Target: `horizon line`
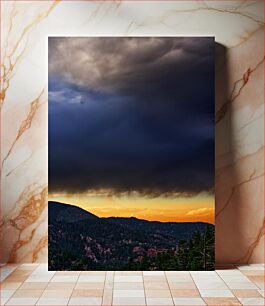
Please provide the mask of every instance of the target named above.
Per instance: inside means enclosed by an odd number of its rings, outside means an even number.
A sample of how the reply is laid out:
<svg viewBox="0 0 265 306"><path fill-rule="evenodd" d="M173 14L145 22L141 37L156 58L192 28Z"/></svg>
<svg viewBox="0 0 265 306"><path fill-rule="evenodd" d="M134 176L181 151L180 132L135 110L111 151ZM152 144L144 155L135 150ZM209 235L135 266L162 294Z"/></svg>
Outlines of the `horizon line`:
<svg viewBox="0 0 265 306"><path fill-rule="evenodd" d="M126 216L128 217L120 216L115 216L101 217L95 214L84 208L77 205L66 203L60 202L58 201L48 200L48 203L51 202L63 205L71 206L76 207L85 211L101 219L116 218L121 218L125 219L132 218L139 220L150 222L170 223L201 223L213 225L215 226L215 223L202 221L169 221L151 220L145 219L134 217L136 216Z"/></svg>

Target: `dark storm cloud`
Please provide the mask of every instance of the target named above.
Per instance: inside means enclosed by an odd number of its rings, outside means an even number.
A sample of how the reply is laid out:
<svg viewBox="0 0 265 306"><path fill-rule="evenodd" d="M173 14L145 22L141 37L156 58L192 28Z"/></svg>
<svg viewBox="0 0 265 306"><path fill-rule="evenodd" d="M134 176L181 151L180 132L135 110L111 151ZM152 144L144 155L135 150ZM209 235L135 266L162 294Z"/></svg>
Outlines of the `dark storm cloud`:
<svg viewBox="0 0 265 306"><path fill-rule="evenodd" d="M77 85L86 86L91 89L109 91L107 92L128 91L143 90L145 87L161 81L165 78L169 80L168 75L174 71L177 78L182 78L182 74L187 72L196 73L196 68L200 68L199 75L208 70L202 66L212 65L213 57L213 38L145 38L49 38L49 73L61 75L68 81Z"/></svg>
<svg viewBox="0 0 265 306"><path fill-rule="evenodd" d="M213 38L50 38L49 42L49 191L81 192L90 189L111 189L115 192L134 191L155 195L176 192L188 194L212 190L214 182L214 65L213 52L214 42Z"/></svg>

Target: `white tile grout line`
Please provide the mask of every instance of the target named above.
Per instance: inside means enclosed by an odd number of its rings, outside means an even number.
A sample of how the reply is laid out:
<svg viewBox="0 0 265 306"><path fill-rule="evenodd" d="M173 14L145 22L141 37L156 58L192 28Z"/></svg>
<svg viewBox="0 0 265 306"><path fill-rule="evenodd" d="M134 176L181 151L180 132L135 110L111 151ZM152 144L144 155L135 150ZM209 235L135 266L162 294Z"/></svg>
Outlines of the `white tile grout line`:
<svg viewBox="0 0 265 306"><path fill-rule="evenodd" d="M192 280L193 278L193 281L199 293L201 298L205 303L207 306L207 303L205 299L203 299L205 298L201 296L201 293L198 286L197 285L195 280L191 272L189 270ZM214 271L216 276L220 278L227 288L227 290L228 290L233 294L226 284L223 279L221 279L216 271ZM202 270L201 272L203 272Z"/></svg>
<svg viewBox="0 0 265 306"><path fill-rule="evenodd" d="M77 278L75 282L75 284L73 288L72 290L71 288L72 291L67 303L68 306L69 304L69 303L72 297L74 290L75 290L78 283L79 279L81 275L81 272L83 271L78 271L79 273Z"/></svg>
<svg viewBox="0 0 265 306"><path fill-rule="evenodd" d="M115 280L114 279L115 275L115 271L113 271L112 286L112 295L111 306L113 304L114 292L114 288Z"/></svg>
<svg viewBox="0 0 265 306"><path fill-rule="evenodd" d="M144 275L143 271L141 271L142 275L143 285L144 293L145 305L147 305L147 299L146 295L145 282Z"/></svg>
<svg viewBox="0 0 265 306"><path fill-rule="evenodd" d="M174 299L171 291L171 288L170 288L168 280L167 275L164 270L164 273L166 280L169 290L173 305L175 305Z"/></svg>
<svg viewBox="0 0 265 306"><path fill-rule="evenodd" d="M70 296L68 300L67 305L69 305L69 303L72 297L74 291L76 287L80 276L81 276L81 271L79 271L80 273L79 273L77 278L75 282L75 284L73 288Z"/></svg>
<svg viewBox="0 0 265 306"><path fill-rule="evenodd" d="M105 289L106 283L107 271L105 272L104 283L103 290L102 294L101 305L103 305L103 301Z"/></svg>
<svg viewBox="0 0 265 306"><path fill-rule="evenodd" d="M103 290L102 294L101 305L103 305L103 302L105 290L106 285L107 273L109 271L106 271L105 274L104 283ZM112 296L113 294L113 289L112 291ZM112 300L111 303L112 305Z"/></svg>
<svg viewBox="0 0 265 306"><path fill-rule="evenodd" d="M227 285L221 274L219 274L216 270L214 274L214 275L218 277L224 283L228 290L229 291L234 295L232 291ZM72 297L73 292L76 287L77 284L80 277L81 276L81 271L79 271L80 273L79 273L73 289L71 289L72 291L70 296L68 299L68 304L69 306L69 302ZM205 301L203 297L201 295L200 291L192 274L190 270L188 272L195 286L199 292L201 298ZM112 300L111 305L113 302L114 282L114 278L117 271L110 271L114 273L112 273ZM168 286L173 303L175 302L174 301L167 277L165 271L161 271L163 272L163 276L166 278L166 282ZM20 289L21 287L25 282L26 281L22 282L21 283L17 289L14 289L14 293L9 297L5 303L6 304L12 298L16 291ZM104 281L104 285L102 299L101 305L103 302L104 293L106 285L107 273L109 271L105 271L104 276L105 274ZM12 273L16 271L18 268L22 266L23 265L16 265L14 269L4 278L6 278ZM47 288L51 281L55 275L55 273L52 278L47 282L46 286L42 290L42 294ZM30 277L34 271L41 265L37 264L36 263L36 267L32 270L28 277ZM146 305L147 305L146 292L146 290L145 285L144 288L144 296ZM140 270L143 284L144 286L145 284L144 280L143 271L141 271ZM243 272L237 267L235 267L235 269L245 276ZM233 298L235 298L240 302L238 297L234 296ZM41 297L40 296L37 300L36 304L37 304ZM250 280L249 281L254 284L255 283ZM255 269L255 267L252 268ZM0 269L1 270L2 266Z"/></svg>
<svg viewBox="0 0 265 306"><path fill-rule="evenodd" d="M195 284L196 289L197 287L197 291L198 291L201 298L206 304L207 305L206 301L204 299L201 295L201 293L195 281L195 279L194 279L192 274L190 270L189 273L192 279L194 284Z"/></svg>
<svg viewBox="0 0 265 306"><path fill-rule="evenodd" d="M12 295L5 301L4 305L6 305L16 292L16 291L20 289L21 287L25 282L24 280L22 283L21 281L21 283L17 289L14 289L14 291ZM14 272L20 267L24 264L19 264L17 265L16 265L14 269L2 280L1 281L1 282L5 280L8 276ZM39 267L39 264L36 264L36 266L31 272L28 277L30 277L33 272ZM1 296L1 289L0 291L0 298ZM1 265L0 272L2 267ZM48 286L48 282L47 285L45 288ZM44 288L43 291L45 290Z"/></svg>

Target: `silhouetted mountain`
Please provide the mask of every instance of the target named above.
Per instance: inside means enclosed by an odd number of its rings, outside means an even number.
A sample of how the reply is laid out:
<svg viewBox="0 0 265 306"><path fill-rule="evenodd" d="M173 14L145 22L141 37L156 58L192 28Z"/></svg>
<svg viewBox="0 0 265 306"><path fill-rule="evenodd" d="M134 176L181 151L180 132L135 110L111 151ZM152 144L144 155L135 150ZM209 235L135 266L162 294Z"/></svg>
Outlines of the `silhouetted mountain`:
<svg viewBox="0 0 265 306"><path fill-rule="evenodd" d="M72 205L62 203L58 202L49 201L48 204L48 213L49 221L60 221L68 223L72 223L78 221L92 219L98 219L98 217L79 207Z"/></svg>
<svg viewBox="0 0 265 306"><path fill-rule="evenodd" d="M105 218L100 218L76 206L54 202L49 202L49 269L54 270L116 270L147 269L151 270L160 267L164 269L172 269L171 266L165 266L155 263L161 254L167 254L175 259L181 241L187 241L193 237L195 233L203 233L210 229L213 233L214 226L210 224L200 222L196 223L154 222L132 218L119 218L115 217ZM173 264L176 270L176 263Z"/></svg>
<svg viewBox="0 0 265 306"><path fill-rule="evenodd" d="M149 221L135 218L135 217L126 218L120 217L111 217L109 218L105 218L109 221L113 222L117 224L123 225L135 230L139 230L154 234L165 235L172 237L174 239L187 239L191 238L194 232L197 231L201 232L208 226L213 226L209 224L202 222L169 222Z"/></svg>

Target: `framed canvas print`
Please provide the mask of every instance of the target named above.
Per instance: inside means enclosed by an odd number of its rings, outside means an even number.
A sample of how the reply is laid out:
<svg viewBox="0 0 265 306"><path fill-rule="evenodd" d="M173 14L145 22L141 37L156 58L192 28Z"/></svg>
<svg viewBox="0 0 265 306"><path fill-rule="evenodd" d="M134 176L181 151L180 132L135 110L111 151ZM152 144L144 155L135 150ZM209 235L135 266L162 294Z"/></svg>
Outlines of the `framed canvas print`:
<svg viewBox="0 0 265 306"><path fill-rule="evenodd" d="M214 68L214 37L50 37L48 41L49 59L49 191L48 250L50 270L214 270Z"/></svg>

